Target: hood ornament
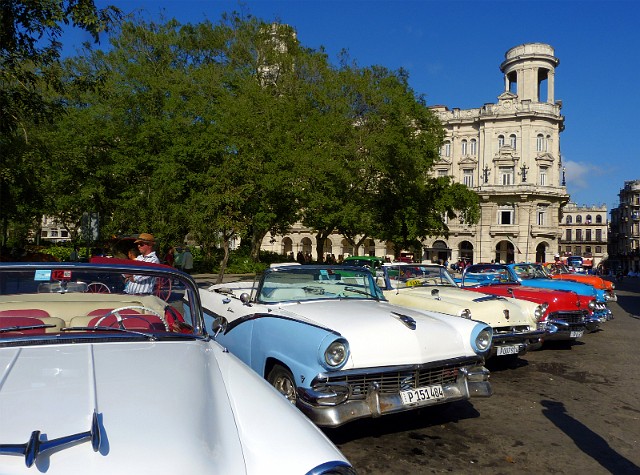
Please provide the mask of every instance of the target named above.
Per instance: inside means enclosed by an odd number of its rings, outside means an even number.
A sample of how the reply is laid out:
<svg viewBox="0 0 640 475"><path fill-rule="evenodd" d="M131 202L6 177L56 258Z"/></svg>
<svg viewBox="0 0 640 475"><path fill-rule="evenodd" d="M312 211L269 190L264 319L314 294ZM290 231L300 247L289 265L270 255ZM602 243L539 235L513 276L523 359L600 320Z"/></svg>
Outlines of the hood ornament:
<svg viewBox="0 0 640 475"><path fill-rule="evenodd" d="M31 436L28 442L23 444L0 444L0 455L24 455L26 466L31 467L39 455L63 447L74 445L87 440L91 440L92 447L95 453L100 449L102 437L97 413L94 409L91 427L92 428L88 431L66 436L51 440L41 440L40 437L41 432L37 430L32 432Z"/></svg>
<svg viewBox="0 0 640 475"><path fill-rule="evenodd" d="M415 320L412 317L398 313L394 312L391 312L392 315L399 320L406 326L411 330L415 330L417 325Z"/></svg>

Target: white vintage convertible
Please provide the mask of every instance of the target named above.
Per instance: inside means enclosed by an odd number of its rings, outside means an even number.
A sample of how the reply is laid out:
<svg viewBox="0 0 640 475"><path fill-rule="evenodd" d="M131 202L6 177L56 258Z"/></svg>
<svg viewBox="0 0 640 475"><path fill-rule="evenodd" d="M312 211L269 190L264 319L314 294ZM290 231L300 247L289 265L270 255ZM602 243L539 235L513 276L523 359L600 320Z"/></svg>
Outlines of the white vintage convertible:
<svg viewBox="0 0 640 475"><path fill-rule="evenodd" d="M0 473L5 474L180 474L354 474L351 465L326 437L261 378L206 334L196 284L189 276L166 266L137 264L114 259L102 264L0 264ZM124 283L124 276L135 276L136 281L148 283L149 294L130 294Z"/></svg>
<svg viewBox="0 0 640 475"><path fill-rule="evenodd" d="M540 322L546 309L544 305L524 300L487 294L480 294L459 288L449 273L443 266L435 264L417 264L393 263L384 265L376 272L376 281L386 297L391 303L407 307L436 311L460 317L484 322L493 328L493 341L490 355L498 357L524 355L527 351L541 348L546 326Z"/></svg>
<svg viewBox="0 0 640 475"><path fill-rule="evenodd" d="M268 269L258 282L236 282L213 285L200 291L204 312L211 320L218 341L267 380L319 426L334 427L359 418L374 417L477 396L490 396L492 391L484 359L490 350L492 331L486 324L436 313L398 307L387 302L368 270L354 266L286 265Z"/></svg>

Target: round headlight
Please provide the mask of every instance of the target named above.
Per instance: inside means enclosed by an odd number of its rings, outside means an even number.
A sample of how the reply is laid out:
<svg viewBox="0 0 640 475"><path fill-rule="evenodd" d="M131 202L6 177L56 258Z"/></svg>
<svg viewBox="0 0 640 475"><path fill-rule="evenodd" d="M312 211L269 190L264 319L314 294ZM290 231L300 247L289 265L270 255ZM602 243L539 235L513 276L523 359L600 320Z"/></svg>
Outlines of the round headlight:
<svg viewBox="0 0 640 475"><path fill-rule="evenodd" d="M588 305L589 309L594 310L597 306L597 302L595 300L591 300Z"/></svg>
<svg viewBox="0 0 640 475"><path fill-rule="evenodd" d="M491 346L492 336L491 331L485 329L480 331L476 338L476 345L479 351L485 351Z"/></svg>
<svg viewBox="0 0 640 475"><path fill-rule="evenodd" d="M328 365L333 367L341 365L347 357L347 348L344 342L340 341L333 341L325 351L325 360Z"/></svg>
<svg viewBox="0 0 640 475"><path fill-rule="evenodd" d="M534 313L534 315L536 319L536 320L540 320L544 314L544 309L543 305L539 305L535 308Z"/></svg>
<svg viewBox="0 0 640 475"><path fill-rule="evenodd" d="M467 319L471 319L471 313L470 309L465 309L461 311L460 316L463 318Z"/></svg>

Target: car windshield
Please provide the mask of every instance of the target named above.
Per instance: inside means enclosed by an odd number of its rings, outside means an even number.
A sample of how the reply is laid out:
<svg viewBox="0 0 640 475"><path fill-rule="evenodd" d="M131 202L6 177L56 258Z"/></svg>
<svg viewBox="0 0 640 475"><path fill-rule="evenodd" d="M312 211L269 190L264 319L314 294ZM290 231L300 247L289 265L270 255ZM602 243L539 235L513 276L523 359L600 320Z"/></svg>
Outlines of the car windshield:
<svg viewBox="0 0 640 475"><path fill-rule="evenodd" d="M191 278L166 266L144 264L112 259L113 264L92 264L76 263L0 264L0 345L15 345L16 339L25 344L31 342L66 343L94 338L100 341L125 337L150 339L203 336L202 319L197 288Z"/></svg>
<svg viewBox="0 0 640 475"><path fill-rule="evenodd" d="M440 266L434 265L428 265L413 264L409 265L387 265L383 267L391 288L397 289L409 287L423 287L440 286L457 287L453 279L447 270Z"/></svg>
<svg viewBox="0 0 640 475"><path fill-rule="evenodd" d="M380 290L375 284L372 274L367 270L359 267L306 265L298 266L291 265L278 267L266 271L262 278L258 291L258 302L265 303L297 302L321 299L348 299L371 300L383 300L384 298Z"/></svg>
<svg viewBox="0 0 640 475"><path fill-rule="evenodd" d="M517 285L518 283L511 275L509 271L505 266L497 265L473 265L466 268L463 275L462 286L470 286L487 285L502 284Z"/></svg>
<svg viewBox="0 0 640 475"><path fill-rule="evenodd" d="M514 271L520 279L547 279L548 275L541 266L532 264L517 264L512 267Z"/></svg>
<svg viewBox="0 0 640 475"><path fill-rule="evenodd" d="M547 274L551 275L570 274L570 272L564 264L560 263L553 263L545 266L545 270Z"/></svg>

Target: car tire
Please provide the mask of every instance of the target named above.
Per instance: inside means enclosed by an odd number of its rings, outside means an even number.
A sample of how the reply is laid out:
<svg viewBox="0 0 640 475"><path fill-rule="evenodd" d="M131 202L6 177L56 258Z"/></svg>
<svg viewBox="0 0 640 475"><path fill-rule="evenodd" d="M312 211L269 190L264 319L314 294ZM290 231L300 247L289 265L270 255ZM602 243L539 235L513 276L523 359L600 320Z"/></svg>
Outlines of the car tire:
<svg viewBox="0 0 640 475"><path fill-rule="evenodd" d="M269 373L267 377L267 381L290 402L295 405L297 401L297 388L292 373L286 368L280 365L276 364Z"/></svg>

